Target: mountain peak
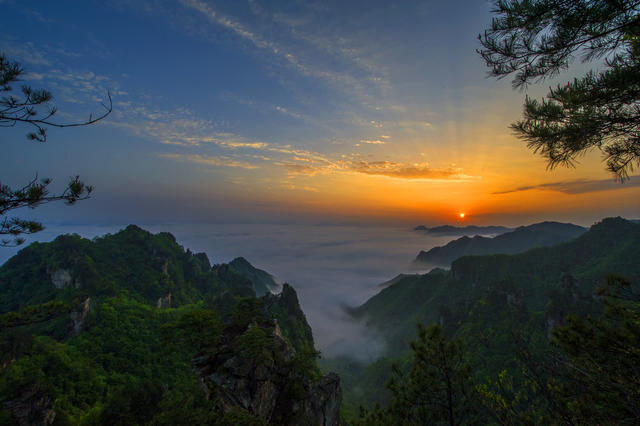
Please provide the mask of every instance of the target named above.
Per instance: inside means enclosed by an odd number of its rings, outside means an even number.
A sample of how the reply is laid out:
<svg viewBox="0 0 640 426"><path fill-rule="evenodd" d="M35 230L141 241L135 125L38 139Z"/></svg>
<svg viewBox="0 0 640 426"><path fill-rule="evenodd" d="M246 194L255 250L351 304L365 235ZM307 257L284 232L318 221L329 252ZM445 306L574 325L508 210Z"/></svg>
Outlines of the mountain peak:
<svg viewBox="0 0 640 426"><path fill-rule="evenodd" d="M251 281L254 291L258 297L264 296L264 295L278 290L279 286L275 281L272 275L263 270L256 268L248 261L243 257L237 257L227 264L233 271L243 276Z"/></svg>

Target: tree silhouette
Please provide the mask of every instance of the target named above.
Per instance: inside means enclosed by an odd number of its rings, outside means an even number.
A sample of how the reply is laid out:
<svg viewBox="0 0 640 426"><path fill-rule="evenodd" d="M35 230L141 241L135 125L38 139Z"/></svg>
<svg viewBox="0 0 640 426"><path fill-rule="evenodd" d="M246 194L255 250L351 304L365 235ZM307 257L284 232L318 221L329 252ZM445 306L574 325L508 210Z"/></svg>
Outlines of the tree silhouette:
<svg viewBox="0 0 640 426"><path fill-rule="evenodd" d="M47 140L47 127L65 128L89 125L101 120L112 112L112 102L110 94L107 94L109 104L102 104L104 111L97 116L90 115L86 121L67 123L58 122L53 120L57 110L51 103L53 95L45 89L34 89L26 85L22 85L18 94L13 85L19 81L25 71L19 63L8 60L5 55L0 53L0 92L4 94L0 99L0 127L13 127L20 124L31 126L34 131L27 133L27 139L43 143ZM38 232L44 229L41 222L6 216L9 212L23 207L34 208L45 203L56 201L62 201L70 205L91 195L93 187L85 184L76 176L70 179L65 189L60 194L51 194L48 189L51 182L49 178L39 179L36 174L35 178L22 187L13 188L0 182L0 236L9 236L0 240L0 246L19 245L25 241L20 235Z"/></svg>
<svg viewBox="0 0 640 426"><path fill-rule="evenodd" d="M604 58L603 71L589 73L566 84L551 88L546 98L540 101L526 97L523 118L510 126L532 149L547 159L549 168L559 165L574 166L577 158L588 150L598 149L603 152L607 167L619 180L624 181L640 162L640 0L496 0L491 27L478 37L483 47L478 51L490 69L490 75L499 78L514 74L513 85L517 89L556 75L567 69L577 55L586 62Z"/></svg>

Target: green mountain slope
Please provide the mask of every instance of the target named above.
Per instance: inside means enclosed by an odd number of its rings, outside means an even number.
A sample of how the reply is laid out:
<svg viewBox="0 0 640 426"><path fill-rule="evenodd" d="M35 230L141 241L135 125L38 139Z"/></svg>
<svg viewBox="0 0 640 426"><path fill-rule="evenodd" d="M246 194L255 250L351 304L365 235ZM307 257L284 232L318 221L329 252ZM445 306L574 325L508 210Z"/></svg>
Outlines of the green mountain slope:
<svg viewBox="0 0 640 426"><path fill-rule="evenodd" d="M551 315L553 294L562 291L569 282L576 292L587 295L592 294L605 274L614 273L624 275L637 283L640 279L640 225L620 218L609 218L591 227L589 231L574 240L551 247L537 248L520 254L462 257L453 262L450 271L436 270L424 275L407 276L385 288L361 306L351 311L355 317L365 320L370 327L385 337L393 354L401 352L415 333L415 321L445 323L449 321L462 322L472 314L473 307L493 292L504 294L502 307L513 305L523 305L533 315L538 315L542 330L545 315ZM494 319L486 318L492 323L499 323L497 314Z"/></svg>
<svg viewBox="0 0 640 426"><path fill-rule="evenodd" d="M435 247L427 251L421 251L416 258L415 262L448 267L455 259L464 256L491 254L510 254L519 253L537 247L550 246L570 240L584 233L586 229L577 225L553 222L544 222L526 226L520 227L515 230L490 238L477 235L473 237L464 236L441 247Z"/></svg>
<svg viewBox="0 0 640 426"><path fill-rule="evenodd" d="M624 275L637 286L640 280L640 225L620 218L610 218L603 221L573 240L551 247L536 248L520 254L473 256L462 257L454 261L449 271L435 269L424 275L400 275L386 283L380 291L361 306L348 310L352 316L363 323L386 344L385 356L368 366L346 358L323 359L323 367L339 373L343 379L345 412L356 418L359 404L372 408L376 403L388 404L391 393L383 385L392 375L392 365L398 365L401 370L408 368L411 357L409 342L416 339L416 322L440 324L448 337L463 342L464 358L472 365L472 381L477 384L495 383L503 378L514 378L523 398L531 396L522 374L521 354L524 347L535 362L547 363L546 355L551 348L548 340L553 329L565 323L568 314L600 316L602 307L594 293L608 274ZM524 407L531 405L523 399ZM479 423L489 422L488 417Z"/></svg>
<svg viewBox="0 0 640 426"><path fill-rule="evenodd" d="M299 415L313 423L319 417L335 420L340 404L339 380L335 376L320 378L312 333L293 288L285 283L281 293L257 297L253 289L273 284L269 274L255 268L244 259L211 267L206 255L184 250L170 233L152 234L132 225L117 233L88 241L76 235L62 235L50 243L37 243L23 249L0 268L0 424L104 424L260 424L271 422L290 425ZM258 406L272 406L278 414L253 409ZM223 382L209 380L213 373Z"/></svg>

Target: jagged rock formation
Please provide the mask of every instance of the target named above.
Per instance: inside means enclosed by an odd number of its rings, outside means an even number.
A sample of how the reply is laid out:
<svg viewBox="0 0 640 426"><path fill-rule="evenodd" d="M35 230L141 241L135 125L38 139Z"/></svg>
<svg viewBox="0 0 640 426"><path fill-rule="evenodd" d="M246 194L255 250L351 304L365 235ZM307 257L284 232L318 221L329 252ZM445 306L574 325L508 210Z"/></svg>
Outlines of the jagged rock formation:
<svg viewBox="0 0 640 426"><path fill-rule="evenodd" d="M264 304L264 308L268 315L276 319L285 337L294 347L298 351L302 350L310 352L315 350L312 330L307 321L304 313L300 307L297 295L293 287L286 283L282 287L282 291L276 295L270 293L261 298Z"/></svg>
<svg viewBox="0 0 640 426"><path fill-rule="evenodd" d="M288 425L339 425L339 409L342 398L339 379L334 373L313 381L314 371L305 370L303 357L307 355L298 353L284 338L276 320L272 323L251 324L244 330L234 326L226 329L214 354L197 357L193 362L200 381L209 399L219 406L225 412L239 408L262 418L271 424Z"/></svg>

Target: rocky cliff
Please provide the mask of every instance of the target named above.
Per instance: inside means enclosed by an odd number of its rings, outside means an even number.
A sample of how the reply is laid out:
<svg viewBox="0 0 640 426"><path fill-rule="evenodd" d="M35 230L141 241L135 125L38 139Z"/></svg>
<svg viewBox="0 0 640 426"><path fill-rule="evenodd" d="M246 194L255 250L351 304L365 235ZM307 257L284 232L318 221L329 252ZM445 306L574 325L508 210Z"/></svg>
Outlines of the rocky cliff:
<svg viewBox="0 0 640 426"><path fill-rule="evenodd" d="M263 419L269 424L290 425L339 425L339 410L342 397L339 378L334 373L321 377L310 362L312 354L297 352L285 339L276 320L249 324L245 329L235 326L226 328L214 353L196 357L193 362L201 384L205 390L208 399L218 406L225 413L236 408Z"/></svg>

